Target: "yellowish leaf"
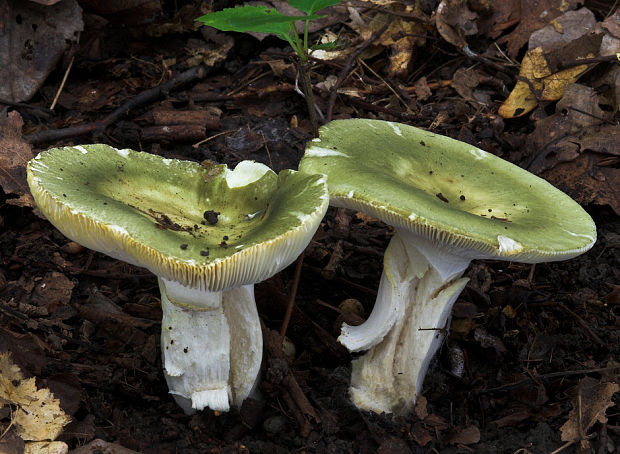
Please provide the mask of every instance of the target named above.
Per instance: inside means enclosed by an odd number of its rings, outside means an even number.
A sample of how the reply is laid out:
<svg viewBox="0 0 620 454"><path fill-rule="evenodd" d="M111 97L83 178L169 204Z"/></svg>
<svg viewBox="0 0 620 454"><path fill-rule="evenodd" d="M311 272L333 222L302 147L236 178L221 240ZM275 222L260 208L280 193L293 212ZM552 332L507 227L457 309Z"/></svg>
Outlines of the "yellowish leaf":
<svg viewBox="0 0 620 454"><path fill-rule="evenodd" d="M14 407L12 415L14 424L20 437L25 440L34 441L54 440L61 432L63 427L70 421L70 417L60 409L59 402L47 388L37 389L35 378L25 379L18 366L13 363L9 353L1 353L0 358L0 404L9 405Z"/></svg>
<svg viewBox="0 0 620 454"><path fill-rule="evenodd" d="M527 52L522 61L519 80L506 100L500 107L498 113L504 118L514 118L527 114L535 108L539 101L553 101L561 99L566 88L570 84L576 82L583 72L587 69L587 65L579 65L554 73L550 69L542 47L538 47Z"/></svg>

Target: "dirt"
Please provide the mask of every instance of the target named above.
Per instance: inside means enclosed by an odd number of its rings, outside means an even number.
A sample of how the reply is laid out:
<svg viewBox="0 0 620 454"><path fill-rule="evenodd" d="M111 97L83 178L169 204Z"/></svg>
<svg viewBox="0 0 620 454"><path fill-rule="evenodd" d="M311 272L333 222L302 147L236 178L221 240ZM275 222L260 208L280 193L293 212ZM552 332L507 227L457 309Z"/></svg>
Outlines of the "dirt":
<svg viewBox="0 0 620 454"><path fill-rule="evenodd" d="M620 344L620 221L610 206L592 203L584 207L597 223L598 241L589 252L569 261L528 265L494 261L475 261L466 273L471 281L456 303L447 341L431 365L416 411L410 416L378 415L357 410L348 400L351 355L336 341L341 323L355 316L337 310L343 300L353 298L362 303L365 315L371 312L382 268L382 254L393 232L390 227L363 214L331 208L305 254L294 310L286 333L297 349L292 361L266 345L261 376L260 399L247 399L242 408L222 415L209 410L188 416L173 402L163 377L159 343L161 313L157 278L147 271L95 253L71 242L30 208L7 204L15 194L3 194L0 209L0 351L10 351L25 374L36 377L38 385L50 388L72 420L59 438L74 449L100 439L143 453L542 453L554 452L564 445L562 428L575 408L594 406L596 399L578 404L579 386L588 377L600 385L618 382ZM253 159L279 170L296 167L311 136L303 99L290 88L294 83L289 67L277 76L259 58L289 63L284 45L271 39L259 42L245 35L234 35L235 49L205 76L169 93L163 100L142 105L95 137L88 135L36 144L35 152L51 147L101 140L114 146L149 151L163 156L234 165L242 159ZM78 56L64 90L72 94L49 118L41 119L32 108L13 106L25 119L24 135L96 120L170 74L160 71L162 58L187 59L186 40L199 32L176 34L168 42L110 23L101 36L113 36L106 58L91 60ZM434 131L470 142L524 167L531 158L523 144L534 128L534 119L526 117L504 122L486 108L460 98L451 87L436 88L413 116L397 108L397 98L384 110L340 98L334 107L334 118L374 117L426 127L441 117ZM155 108L190 110L208 107L222 110L218 130L204 132L209 140L196 147L168 138L149 142L140 139L141 117ZM256 297L266 340L281 327L294 277L294 265L256 287ZM620 422L616 395L601 416L586 427L582 438L566 447L563 452L614 452L620 445ZM424 75L448 75L473 64L444 41L429 41L425 50L437 56L425 63ZM125 80L122 90L92 111L80 108L79 91L98 82L102 86ZM29 104L36 107L46 106L64 73L59 67ZM0 411L0 427L7 428L12 416L7 407ZM378 71L385 65L386 52L369 61ZM503 94L496 86L489 91L497 106ZM317 64L314 75L321 81L328 67ZM328 96L318 90L318 103L325 108ZM216 101L194 101L201 96L222 96ZM599 14L599 4L588 4ZM289 88L269 92L278 85ZM287 381L292 376L299 389ZM393 96L387 89L380 96Z"/></svg>

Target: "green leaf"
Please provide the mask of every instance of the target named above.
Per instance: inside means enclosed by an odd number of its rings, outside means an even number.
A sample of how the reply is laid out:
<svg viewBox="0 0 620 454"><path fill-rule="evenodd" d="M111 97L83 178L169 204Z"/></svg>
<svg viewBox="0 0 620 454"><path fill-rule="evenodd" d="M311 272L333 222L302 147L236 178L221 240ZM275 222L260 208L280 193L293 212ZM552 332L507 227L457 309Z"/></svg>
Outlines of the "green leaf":
<svg viewBox="0 0 620 454"><path fill-rule="evenodd" d="M289 4L299 10L309 15L326 7L336 5L340 3L340 0L288 0ZM308 19L307 17L304 19Z"/></svg>
<svg viewBox="0 0 620 454"><path fill-rule="evenodd" d="M339 43L335 41L330 42L318 44L311 46L310 51L321 50L333 50L343 48L343 46Z"/></svg>
<svg viewBox="0 0 620 454"><path fill-rule="evenodd" d="M248 32L255 32L273 34L287 41L290 41L290 35L291 25L297 20L307 19L307 16L286 16L274 9L263 6L254 6L246 5L242 7L229 8L216 12L205 15L196 19L205 25L213 27L223 31Z"/></svg>

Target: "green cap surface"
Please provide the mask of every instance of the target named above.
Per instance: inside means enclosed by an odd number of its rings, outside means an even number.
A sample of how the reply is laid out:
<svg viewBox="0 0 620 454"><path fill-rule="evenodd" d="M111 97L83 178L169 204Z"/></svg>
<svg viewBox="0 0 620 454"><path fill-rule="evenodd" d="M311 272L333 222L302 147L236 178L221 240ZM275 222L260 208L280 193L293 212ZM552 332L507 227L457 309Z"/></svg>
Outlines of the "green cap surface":
<svg viewBox="0 0 620 454"><path fill-rule="evenodd" d="M568 259L589 250L596 240L596 228L590 216L571 198L544 180L510 163L480 149L453 139L403 124L377 120L354 119L332 121L320 129L320 136L309 143L299 167L302 172L322 173L327 176L332 205L347 207L368 213L395 227L409 230L434 242L463 250L472 258L502 258L530 263Z"/></svg>
<svg viewBox="0 0 620 454"><path fill-rule="evenodd" d="M38 155L28 166L28 182L36 203L47 218L69 238L90 248L131 263L145 267L161 277L179 282L183 285L215 291L258 282L274 274L292 262L308 244L325 212L328 202L327 189L324 176L284 170L278 176L264 165L245 160L232 171L222 165L167 159L147 153L116 149L106 145L96 144L52 149Z"/></svg>

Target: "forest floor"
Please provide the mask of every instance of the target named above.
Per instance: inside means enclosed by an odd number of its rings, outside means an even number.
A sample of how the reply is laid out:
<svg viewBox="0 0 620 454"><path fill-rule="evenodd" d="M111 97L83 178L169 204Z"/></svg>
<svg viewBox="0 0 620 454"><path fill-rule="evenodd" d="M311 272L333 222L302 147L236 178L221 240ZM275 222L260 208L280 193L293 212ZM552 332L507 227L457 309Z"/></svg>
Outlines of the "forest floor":
<svg viewBox="0 0 620 454"><path fill-rule="evenodd" d="M173 401L163 376L160 349L161 310L156 276L147 271L90 251L69 240L35 212L24 185L24 163L38 152L51 147L96 142L177 158L234 165L245 158L262 162L277 170L296 168L312 132L303 98L295 90L296 71L291 52L281 40L199 30L190 19L205 12L190 2L160 2L147 23L140 23L132 9L107 16L83 1L85 31L29 100L3 103L0 154L3 194L0 209L0 352L12 351L12 360L42 388L49 388L71 420L58 438L76 452L209 453L609 453L620 449L620 408L617 391L620 371L620 136L619 125L620 65L601 56L577 74L555 99L539 100L527 114L499 116L498 111L517 81L531 34L562 15L560 4L589 12L600 33L620 41L618 15L611 2L505 1L493 11L476 12L464 2L452 2L450 15L436 22L437 2L420 0L367 8L353 1L349 7L332 10L310 37L337 36L345 43L334 60L311 60L317 107L329 118L379 118L413 125L468 142L542 176L580 202L597 223L598 239L591 251L568 261L528 265L496 261L475 261L465 273L471 280L454 306L448 338L432 363L413 415L370 414L356 409L347 398L352 356L336 341L341 323L352 316L338 308L345 299L358 299L367 315L372 309L382 269L382 255L393 232L390 227L359 212L330 208L304 257L295 304L287 334L296 349L293 359L283 360L272 337L280 330L294 279L294 265L255 287L266 342L259 400L247 400L242 408L222 415L206 410L187 417ZM0 407L0 453L20 453L24 445L11 423L15 404ZM564 41L574 58L591 45L578 35ZM458 50L463 31L473 24L478 30L466 37L473 56ZM519 98L503 110L526 109ZM548 55L566 55L551 46ZM383 34L378 33L389 18L392 22ZM0 15L8 28L13 18ZM537 38L544 44L552 39L547 35ZM541 20L540 7L550 15ZM48 109L59 92L54 110ZM562 28L559 18L551 27Z"/></svg>

